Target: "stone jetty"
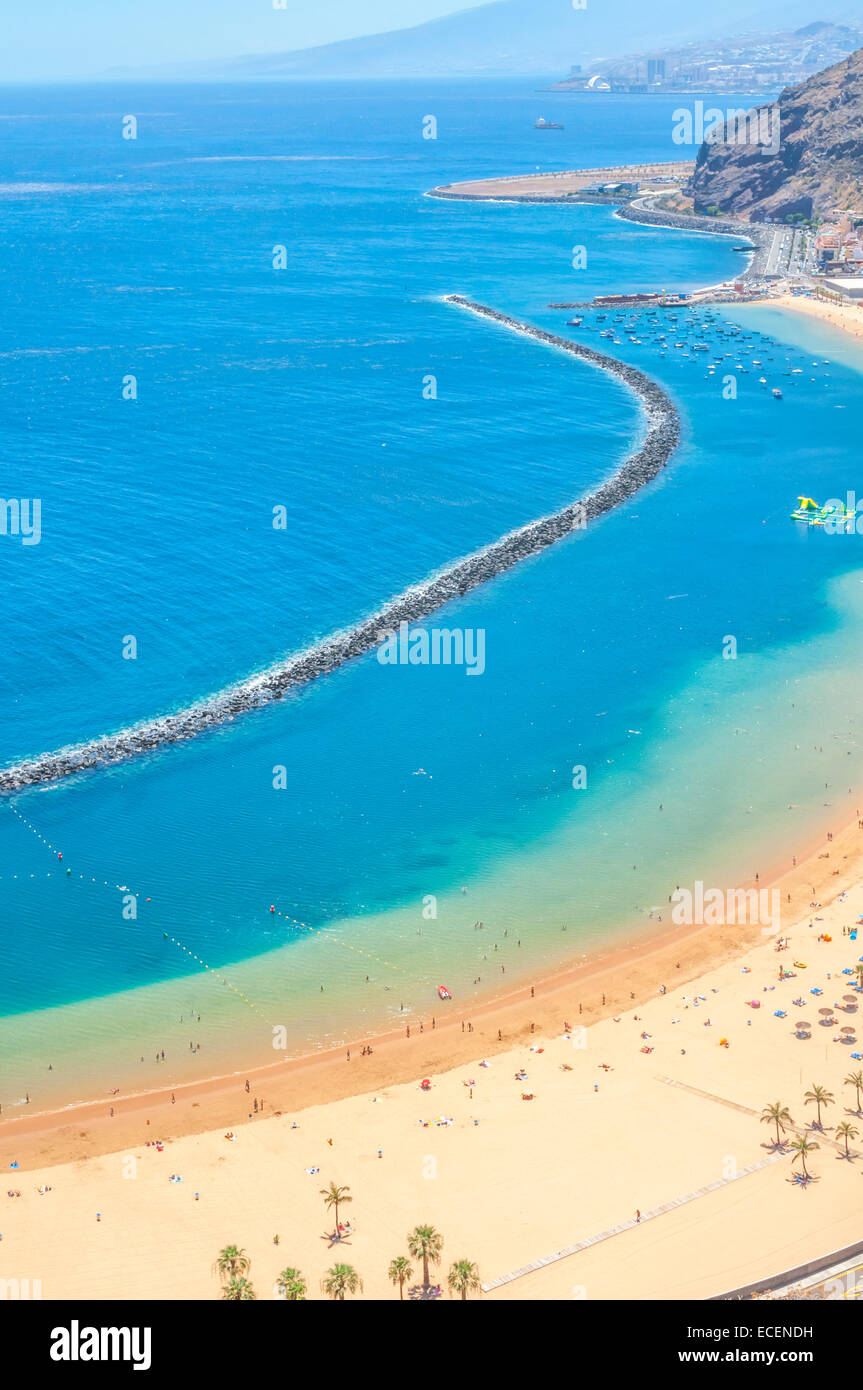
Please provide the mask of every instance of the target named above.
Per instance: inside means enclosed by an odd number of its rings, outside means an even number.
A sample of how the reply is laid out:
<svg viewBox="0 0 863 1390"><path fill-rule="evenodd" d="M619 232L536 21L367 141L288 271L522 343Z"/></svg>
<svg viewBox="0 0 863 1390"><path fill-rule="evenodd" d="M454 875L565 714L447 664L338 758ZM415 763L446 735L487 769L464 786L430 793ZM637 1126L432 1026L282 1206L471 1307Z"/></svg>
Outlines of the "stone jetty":
<svg viewBox="0 0 863 1390"><path fill-rule="evenodd" d="M37 756L0 770L0 793L10 794L26 787L57 780L86 770L113 765L193 737L279 699L378 647L402 622L419 623L443 605L466 594L623 503L661 471L679 441L680 423L676 408L661 387L643 372L607 355L519 321L457 294L445 301L585 361L615 376L634 392L644 407L648 426L643 445L623 462L615 475L594 492L554 514L530 522L402 592L356 626L333 635L257 674L186 708L76 746Z"/></svg>

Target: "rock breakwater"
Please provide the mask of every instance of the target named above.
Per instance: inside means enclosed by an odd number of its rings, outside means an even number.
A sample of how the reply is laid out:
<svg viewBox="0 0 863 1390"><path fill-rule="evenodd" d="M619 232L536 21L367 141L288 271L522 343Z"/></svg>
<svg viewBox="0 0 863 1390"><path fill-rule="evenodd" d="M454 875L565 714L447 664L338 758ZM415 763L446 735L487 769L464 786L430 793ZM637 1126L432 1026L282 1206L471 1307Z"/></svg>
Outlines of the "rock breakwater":
<svg viewBox="0 0 863 1390"><path fill-rule="evenodd" d="M356 626L330 636L262 672L183 709L79 745L40 755L0 770L0 793L9 794L30 786L55 781L86 770L113 765L193 737L251 710L266 706L376 648L402 622L417 623L448 602L457 599L623 503L661 471L679 441L680 424L677 410L662 388L641 371L607 355L519 321L457 294L445 301L581 359L619 378L637 395L644 408L649 429L640 448L623 462L616 474L594 492L554 514L530 522L402 592Z"/></svg>

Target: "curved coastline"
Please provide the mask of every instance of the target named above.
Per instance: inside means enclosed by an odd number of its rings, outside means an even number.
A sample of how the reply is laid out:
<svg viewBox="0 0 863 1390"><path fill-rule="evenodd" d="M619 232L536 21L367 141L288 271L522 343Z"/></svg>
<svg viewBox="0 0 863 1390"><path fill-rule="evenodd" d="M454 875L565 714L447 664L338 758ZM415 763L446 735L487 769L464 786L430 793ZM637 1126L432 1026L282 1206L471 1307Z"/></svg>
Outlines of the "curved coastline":
<svg viewBox="0 0 863 1390"><path fill-rule="evenodd" d="M177 712L148 720L121 731L0 768L0 793L9 794L33 786L59 780L83 771L114 765L170 744L183 741L234 719L238 715L269 704L375 648L402 622L420 622L451 600L459 598L618 506L659 474L679 442L681 418L666 391L644 373L608 355L530 325L455 293L444 301L579 358L619 378L642 401L649 427L641 448L626 458L614 476L592 493L557 512L525 524L405 590L352 628L336 633L261 672Z"/></svg>

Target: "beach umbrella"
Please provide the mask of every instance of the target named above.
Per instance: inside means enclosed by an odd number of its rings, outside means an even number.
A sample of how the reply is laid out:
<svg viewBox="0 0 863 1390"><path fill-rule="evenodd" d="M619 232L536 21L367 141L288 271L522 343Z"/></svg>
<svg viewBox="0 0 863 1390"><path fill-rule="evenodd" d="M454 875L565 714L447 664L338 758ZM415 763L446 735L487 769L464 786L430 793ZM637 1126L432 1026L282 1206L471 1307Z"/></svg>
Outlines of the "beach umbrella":
<svg viewBox="0 0 863 1390"><path fill-rule="evenodd" d="M853 1034L856 1030L850 1026L845 1026L840 1029L840 1033L847 1034Z"/></svg>
<svg viewBox="0 0 863 1390"><path fill-rule="evenodd" d="M850 1004L857 1005L857 996L854 994L847 994L842 997L844 1001Z"/></svg>

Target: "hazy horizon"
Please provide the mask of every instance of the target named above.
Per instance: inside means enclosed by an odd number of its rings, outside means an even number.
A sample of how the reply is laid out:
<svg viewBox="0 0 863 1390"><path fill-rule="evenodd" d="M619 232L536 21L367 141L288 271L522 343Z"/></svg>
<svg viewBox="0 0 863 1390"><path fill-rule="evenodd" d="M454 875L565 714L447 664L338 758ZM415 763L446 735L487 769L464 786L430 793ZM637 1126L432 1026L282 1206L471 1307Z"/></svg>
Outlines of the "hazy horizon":
<svg viewBox="0 0 863 1390"><path fill-rule="evenodd" d="M273 0L252 7L244 0L149 0L145 8L131 0L82 0L72 9L60 0L44 0L38 8L12 10L3 16L5 40L0 58L0 82L53 81L105 78L111 70L235 58L246 54L286 52L402 28L478 6L482 0L366 0L360 10L352 0L327 0L319 6L301 6L297 0L284 0L284 8L275 9Z"/></svg>
<svg viewBox="0 0 863 1390"><path fill-rule="evenodd" d="M863 22L863 0L840 0L828 15L818 14L810 0L758 0L754 3L730 0L717 15L693 11L679 0L657 0L647 15L635 0L507 0L468 4L453 0L368 0L360 12L352 0L327 0L318 7L300 6L297 0L261 0L260 6L249 7L247 0L150 0L145 9L131 0L84 0L73 10L59 0L47 0L37 9L21 9L4 16L6 40L0 60L0 84L178 78L213 75L267 77L267 59L359 40L344 61L358 71L338 72L343 49L320 71L271 73L280 76L359 76L367 53L371 66L391 34L393 52L412 48L420 68L428 45L428 75L446 74L439 55L461 48L471 60L476 45L476 76L496 70L508 74L564 71L582 57L615 56L679 37L722 38L731 34L795 28L817 20ZM404 32L434 21L444 21L415 37Z"/></svg>

